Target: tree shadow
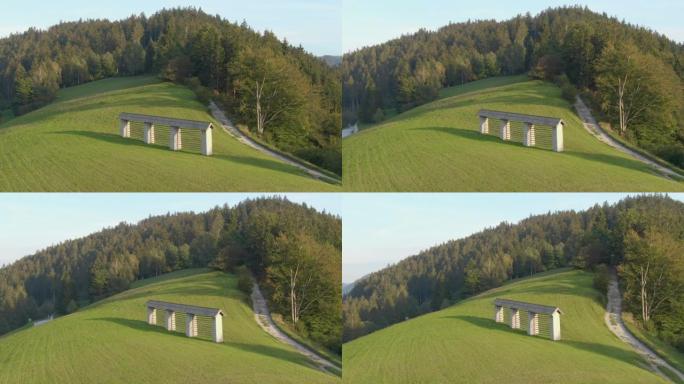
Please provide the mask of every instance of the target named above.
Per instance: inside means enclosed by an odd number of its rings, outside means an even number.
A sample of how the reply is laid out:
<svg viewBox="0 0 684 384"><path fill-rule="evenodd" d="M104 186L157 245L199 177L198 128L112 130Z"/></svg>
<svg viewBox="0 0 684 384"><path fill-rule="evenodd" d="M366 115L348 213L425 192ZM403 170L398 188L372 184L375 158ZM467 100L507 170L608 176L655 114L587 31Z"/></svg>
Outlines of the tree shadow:
<svg viewBox="0 0 684 384"><path fill-rule="evenodd" d="M309 362L304 356L299 353L282 348L278 348L265 345L231 342L224 342L225 345L250 353L267 356L296 364L313 369L318 369L314 364Z"/></svg>
<svg viewBox="0 0 684 384"><path fill-rule="evenodd" d="M651 171L646 165L635 159L631 159L612 155L596 153L590 153L567 151L566 154L572 156L591 161L604 163L637 171L652 175L657 175L656 171Z"/></svg>
<svg viewBox="0 0 684 384"><path fill-rule="evenodd" d="M556 343L560 346L567 346L613 359L650 371L641 365L639 356L635 353L627 349L623 349L608 345L597 343L569 340L552 341L547 339L548 342ZM491 319L481 317L465 315L458 315L454 316L445 316L445 318L457 319L488 330L513 334L529 337L524 330L515 330L503 323L498 323ZM539 336L533 336L542 340L546 338Z"/></svg>
<svg viewBox="0 0 684 384"><path fill-rule="evenodd" d="M236 163L253 167L261 168L304 177L309 177L303 170L287 164L274 160L262 158L245 156L214 154L213 157L234 163Z"/></svg>

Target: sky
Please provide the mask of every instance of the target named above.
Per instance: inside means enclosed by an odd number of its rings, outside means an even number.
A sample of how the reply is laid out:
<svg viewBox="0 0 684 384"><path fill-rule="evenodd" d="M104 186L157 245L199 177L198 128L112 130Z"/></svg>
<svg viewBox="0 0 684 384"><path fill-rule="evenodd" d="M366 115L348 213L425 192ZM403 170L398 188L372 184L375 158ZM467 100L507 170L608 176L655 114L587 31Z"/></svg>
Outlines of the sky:
<svg viewBox="0 0 684 384"><path fill-rule="evenodd" d="M547 8L565 5L585 5L595 12L605 12L609 15L624 19L630 23L648 27L666 35L677 42L684 42L684 23L681 18L684 13L684 0L606 0L586 1L566 0L520 0L512 1L490 0L431 0L425 1L369 0L344 0L342 4L343 34L343 49L345 53L367 46L377 44L423 28L433 30L452 22L460 22L469 20L486 19L506 20L529 11L532 16Z"/></svg>
<svg viewBox="0 0 684 384"><path fill-rule="evenodd" d="M341 15L341 0L260 0L256 1L234 0L195 0L191 1L139 0L96 1L90 0L62 0L56 1L34 0L3 0L0 12L0 37L4 37L12 33L26 30L30 27L46 28L62 21L74 21L79 19L102 18L117 20L143 12L148 16L163 8L170 8L180 6L192 6L201 8L210 15L218 14L227 20L240 22L244 19L253 28L259 31L266 29L273 31L280 39L285 38L293 45L301 45L308 51L316 55L341 55L341 42L342 24Z"/></svg>
<svg viewBox="0 0 684 384"><path fill-rule="evenodd" d="M183 194L165 193L97 194L99 193L73 194L50 193L36 194L27 193L19 194L6 194L0 194L0 266L65 240L78 238L122 222L135 223L150 216L183 211L204 212L215 206L226 204L232 206L248 197L252 198L264 195L256 193L187 193ZM306 203L320 211L341 215L341 206L340 195L329 193L325 194L289 193L283 195L293 202Z"/></svg>
<svg viewBox="0 0 684 384"><path fill-rule="evenodd" d="M569 209L582 210L603 202L615 203L628 194L606 193L577 193L573 194L559 193L506 193L502 194L482 193L385 194L373 193L369 194L346 194L342 195L343 245L343 282L350 283L361 277L416 254L420 251L447 241L462 238L504 221L515 223L531 215ZM684 201L684 194L669 194L677 200Z"/></svg>

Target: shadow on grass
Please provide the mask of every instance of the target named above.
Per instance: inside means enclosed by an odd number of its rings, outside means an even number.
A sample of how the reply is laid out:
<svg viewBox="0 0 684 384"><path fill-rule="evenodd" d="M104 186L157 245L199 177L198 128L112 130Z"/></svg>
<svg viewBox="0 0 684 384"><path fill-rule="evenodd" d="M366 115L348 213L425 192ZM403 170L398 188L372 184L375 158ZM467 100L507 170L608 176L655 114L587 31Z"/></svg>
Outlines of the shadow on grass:
<svg viewBox="0 0 684 384"><path fill-rule="evenodd" d="M214 154L213 157L231 162L249 166L271 170L303 177L309 177L305 172L293 166L274 160L255 157L242 156L228 155Z"/></svg>
<svg viewBox="0 0 684 384"><path fill-rule="evenodd" d="M549 340L547 342L557 343L563 346L567 346L591 353L593 353L613 359L645 369L639 364L640 360L637 354L628 350L615 347L608 345L596 343L568 340L553 341ZM514 330L507 325L502 323L497 323L492 319L474 316L461 315L455 316L445 316L448 318L457 319L488 330L498 332L503 332L518 335L522 337L529 337L524 330ZM542 337L534 337L536 338L543 339Z"/></svg>
<svg viewBox="0 0 684 384"><path fill-rule="evenodd" d="M250 353L266 356L296 364L312 369L317 369L307 361L300 353L283 348L272 347L266 345L241 343L225 341L217 345L222 346L226 346ZM140 331L156 333L174 337L189 339L183 332L177 332L169 331L162 327L148 324L146 321L112 317L103 317L99 318L89 319L93 321L108 322ZM207 338L195 337L194 340L210 343L215 343Z"/></svg>
<svg viewBox="0 0 684 384"><path fill-rule="evenodd" d="M215 154L210 157L248 166L261 168L303 177L308 177L304 172L294 167L275 160L244 156ZM170 151L168 147L157 143L153 144L146 144L142 141L132 138L124 138L116 134L91 131L73 130L61 131L50 133L53 134L70 135L84 137L110 143L131 146L136 146L165 151ZM195 155L199 155L197 151L188 150L186 151L179 151L179 153L186 153Z"/></svg>
<svg viewBox="0 0 684 384"><path fill-rule="evenodd" d="M70 130L66 131L50 132L49 134L69 135L78 136L101 141L112 144L116 144L130 146L143 147L151 149L169 151L168 147L157 143L153 144L147 144L140 140L133 138L124 138L116 134L91 131ZM184 153L195 153L188 151L184 151Z"/></svg>
<svg viewBox="0 0 684 384"><path fill-rule="evenodd" d="M107 322L141 331L157 333L177 337L186 337L183 333L177 332L171 332L160 326L151 325L144 321L123 318L109 317L103 317L99 318L88 319L91 321L96 321ZM207 341L209 340L198 338L198 340Z"/></svg>
<svg viewBox="0 0 684 384"><path fill-rule="evenodd" d="M285 349L277 348L265 345L230 342L224 342L224 344L243 351L260 355L263 355L282 360L300 365L312 369L317 369L314 365L307 360L304 356L296 352Z"/></svg>
<svg viewBox="0 0 684 384"><path fill-rule="evenodd" d="M562 156L570 156L592 162L601 163L651 175L656 175L649 168L639 161L634 159L631 159L613 155L597 153L589 153L570 151L565 151L556 155ZM533 147L526 147L520 142L510 140L505 141L494 135L488 135L482 134L475 130L451 127L421 127L410 129L419 131L422 130L445 133L460 137L469 140L484 142L489 142L525 148L527 150L539 150L552 152L551 148L546 148L537 146Z"/></svg>
<svg viewBox="0 0 684 384"><path fill-rule="evenodd" d="M510 140L501 140L498 136L490 134L482 134L478 131L470 129L457 128L453 127L421 127L417 128L411 128L411 130L421 131L421 130L445 133L466 139L483 142L489 142L519 147L524 147L523 142L521 142ZM545 148L538 146L533 147L525 147L528 150L536 150L551 151L551 148Z"/></svg>
<svg viewBox="0 0 684 384"><path fill-rule="evenodd" d="M604 154L594 153L566 152L564 152L568 155L587 160L596 162L600 162L641 172L652 175L656 175L655 171L651 171L645 164L637 160Z"/></svg>

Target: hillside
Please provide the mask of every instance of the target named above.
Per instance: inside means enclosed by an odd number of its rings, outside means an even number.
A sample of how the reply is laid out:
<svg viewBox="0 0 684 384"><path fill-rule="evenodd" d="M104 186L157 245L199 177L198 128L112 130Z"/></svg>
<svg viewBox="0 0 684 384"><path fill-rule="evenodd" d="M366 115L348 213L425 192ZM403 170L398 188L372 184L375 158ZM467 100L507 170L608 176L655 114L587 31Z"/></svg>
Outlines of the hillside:
<svg viewBox="0 0 684 384"><path fill-rule="evenodd" d="M0 39L0 117L10 110L17 116L53 102L59 89L107 78L147 74L154 74L173 82L190 86L207 104L211 97L226 109L235 123L243 125L268 144L339 174L341 168L340 147L340 107L341 87L338 69L328 66L324 61L268 31L260 32L251 28L236 9L226 9L231 20L243 19L239 24L218 14L209 15L199 7L163 8L151 15L135 14L122 20L84 19L84 14L75 13L69 17L79 21L64 21L44 29L33 28ZM262 99L253 92L257 82L272 97Z"/></svg>
<svg viewBox="0 0 684 384"><path fill-rule="evenodd" d="M657 175L646 165L600 142L587 132L567 101L561 98L561 90L553 84L520 77L488 79L441 91L443 98L410 110L343 140L343 184L345 189L352 191L639 191L684 191L684 183L670 180ZM561 117L566 123L564 133L565 151L559 154L549 150L550 129L537 128L537 149L522 146L522 123L512 124L511 142L503 142L496 136L497 128L493 122L488 136L479 134L479 120L476 113L482 108L547 116Z"/></svg>
<svg viewBox="0 0 684 384"><path fill-rule="evenodd" d="M189 89L148 76L107 79L61 90L55 103L0 124L0 190L7 191L266 191L326 191L336 189L333 185L313 179L295 167L280 162L240 143L221 129ZM184 151L177 153L168 150L168 132L161 129L156 133L158 145L150 146L142 143L142 126L133 125L132 135L140 140L124 139L120 137L118 115L123 111L214 122L215 128L213 134L214 156L208 157L199 155L199 137L197 132L183 132Z"/></svg>
<svg viewBox="0 0 684 384"><path fill-rule="evenodd" d="M288 326L296 327L297 334L336 354L341 354L341 266L341 221L339 217L322 212L303 204L295 204L282 197L261 198L244 200L232 206L224 205L205 212L182 212L151 217L134 224L122 223L76 239L68 239L22 258L0 268L0 335L22 327L32 319L44 318L51 314L64 315L128 289L140 280L183 269L206 267L237 274L244 283L251 273L262 287L271 312L281 314ZM289 294L291 283L301 288L294 304ZM287 272L296 266L302 269L293 280ZM309 298L307 289L316 292L315 301L301 301ZM296 317L290 316L293 308L300 309L305 304L304 310L295 311Z"/></svg>
<svg viewBox="0 0 684 384"><path fill-rule="evenodd" d="M436 99L443 88L503 75L529 74L535 78L559 83L568 95L580 91L624 139L680 167L684 167L684 96L681 85L684 74L684 45L660 33L604 13L595 12L585 6L574 5L549 8L533 16L529 13L513 15L507 20L470 20L446 25L433 31L423 29L416 31L407 30L401 37L345 54L342 66L344 124L379 122L388 116L387 110L406 111Z"/></svg>
<svg viewBox="0 0 684 384"><path fill-rule="evenodd" d="M134 288L72 314L59 318L40 326L21 330L0 339L0 361L4 362L0 374L0 383L15 383L19 382L84 383L100 382L103 378L112 383L143 383L220 382L261 383L265 382L282 383L333 383L341 380L314 367L298 352L280 343L259 328L243 293L237 290L235 276L198 269L177 272L138 282ZM146 322L145 301L153 299L222 308L226 314L223 320L224 344L216 344L208 340L186 338L182 333L170 334L162 327L149 326Z"/></svg>
<svg viewBox="0 0 684 384"><path fill-rule="evenodd" d="M356 383L412 383L416 382L487 383L524 383L535 382L558 383L580 382L589 383L665 383L662 379L644 368L645 364L637 354L611 334L603 321L604 310L599 293L591 287L592 275L579 271L564 271L550 273L518 281L487 292L445 309L400 323L345 344L343 348L345 380ZM557 306L564 312L561 318L562 340L554 342L542 337L529 337L522 331L511 330L506 324L496 324L493 319L493 299L499 297Z"/></svg>

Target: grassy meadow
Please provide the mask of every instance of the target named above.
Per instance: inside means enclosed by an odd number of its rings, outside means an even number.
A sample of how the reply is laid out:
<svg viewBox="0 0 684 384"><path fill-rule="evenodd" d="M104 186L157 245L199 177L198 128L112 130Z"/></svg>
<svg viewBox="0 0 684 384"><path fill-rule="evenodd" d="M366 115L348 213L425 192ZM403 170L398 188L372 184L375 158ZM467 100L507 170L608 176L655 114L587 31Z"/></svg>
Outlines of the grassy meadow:
<svg viewBox="0 0 684 384"><path fill-rule="evenodd" d="M0 191L287 191L329 191L340 190L337 186L313 179L302 171L244 145L223 131L189 89L148 76L107 79L61 90L56 101L48 106L0 124ZM206 157L199 154L199 132L183 130L183 152L173 152L168 149L168 128L156 127L156 145L145 145L142 141L142 124L133 124L131 134L140 140L125 139L119 136L119 112L130 112L214 122L213 138L214 156Z"/></svg>
<svg viewBox="0 0 684 384"><path fill-rule="evenodd" d="M529 80L524 76L492 78L442 90L438 100L410 110L343 140L343 187L350 191L678 191L684 190L684 182L666 179L641 162L600 142L583 128L581 121L568 102L561 98L560 89L553 84ZM482 108L548 116L561 117L566 123L564 131L565 150L562 154L551 151L551 130L547 127L536 127L537 149L522 146L522 123L512 123L511 141L504 142L498 138L498 121L490 119L490 135L480 135L477 111Z"/></svg>
<svg viewBox="0 0 684 384"><path fill-rule="evenodd" d="M308 360L293 349L282 344L266 333L255 322L251 308L245 303L245 295L236 289L236 277L227 274L202 269L181 271L140 282L132 289L40 326L14 332L0 339L0 383L182 383L205 382L248 383L340 383L341 379L312 366ZM222 308L225 314L223 322L224 344L217 344L205 338L189 339L182 333L171 333L160 327L146 324L145 301L155 299ZM183 316L177 315L177 327L184 331ZM200 321L200 337L205 334Z"/></svg>
<svg viewBox="0 0 684 384"><path fill-rule="evenodd" d="M647 369L644 361L627 345L618 340L603 323L604 308L600 295L592 286L592 274L573 270L547 273L531 278L519 280L469 299L448 308L397 324L345 344L343 350L344 378L351 383L531 383L665 383L663 379ZM521 313L521 330L513 330L506 324L494 323L493 299L497 297L557 306L562 310L561 323L562 341L552 341L543 336L535 337L528 336L525 331L526 315ZM542 334L548 325L542 321L540 327Z"/></svg>

